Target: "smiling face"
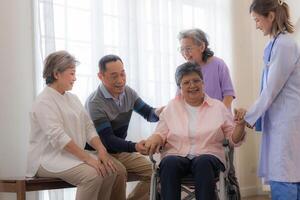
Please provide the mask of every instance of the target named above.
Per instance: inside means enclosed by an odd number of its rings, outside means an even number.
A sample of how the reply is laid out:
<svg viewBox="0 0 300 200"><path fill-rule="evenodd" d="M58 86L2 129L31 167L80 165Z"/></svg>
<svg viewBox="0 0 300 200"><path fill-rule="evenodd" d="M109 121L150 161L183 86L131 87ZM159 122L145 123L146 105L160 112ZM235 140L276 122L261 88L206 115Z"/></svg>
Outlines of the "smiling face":
<svg viewBox="0 0 300 200"><path fill-rule="evenodd" d="M75 65L72 65L72 66L66 69L65 71L61 72L56 72L54 75L54 76L56 80L53 82L52 87L56 89L56 90L62 94L66 91L68 91L72 89L73 85L76 80L76 72Z"/></svg>
<svg viewBox="0 0 300 200"><path fill-rule="evenodd" d="M197 73L193 72L183 76L180 83L181 93L186 102L192 106L198 106L202 104L204 96L203 87L204 89L203 79L202 81L200 77Z"/></svg>
<svg viewBox="0 0 300 200"><path fill-rule="evenodd" d="M106 63L106 71L102 72L101 73L100 71L98 75L103 84L110 94L115 97L118 98L120 94L122 94L124 90L126 83L126 76L123 64L120 60L116 60L118 61L113 61Z"/></svg>
<svg viewBox="0 0 300 200"><path fill-rule="evenodd" d="M180 51L185 60L191 62L195 63L199 65L203 63L203 59L202 59L204 48L205 50L204 43L201 43L201 45L197 45L192 38L182 38L180 41Z"/></svg>
<svg viewBox="0 0 300 200"><path fill-rule="evenodd" d="M269 35L272 36L272 28L275 17L275 16L274 12L268 12L270 13L266 16L261 15L253 11L251 14L254 20L256 25L256 29L258 29L262 31L265 36Z"/></svg>

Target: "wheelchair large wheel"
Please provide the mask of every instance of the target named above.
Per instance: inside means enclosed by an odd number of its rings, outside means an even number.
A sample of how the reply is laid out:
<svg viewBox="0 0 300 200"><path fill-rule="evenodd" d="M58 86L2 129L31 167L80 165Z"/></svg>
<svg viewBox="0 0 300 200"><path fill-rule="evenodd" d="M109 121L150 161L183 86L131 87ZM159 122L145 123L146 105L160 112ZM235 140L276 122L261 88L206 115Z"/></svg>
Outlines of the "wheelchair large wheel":
<svg viewBox="0 0 300 200"><path fill-rule="evenodd" d="M161 197L160 192L157 192L156 195L156 200L161 200Z"/></svg>
<svg viewBox="0 0 300 200"><path fill-rule="evenodd" d="M150 200L158 200L162 199L160 197L159 183L158 176L157 172L156 172L152 174L151 180L150 195Z"/></svg>
<svg viewBox="0 0 300 200"><path fill-rule="evenodd" d="M234 195L230 195L229 198L229 200L239 200L237 195L235 193Z"/></svg>
<svg viewBox="0 0 300 200"><path fill-rule="evenodd" d="M227 191L228 199L229 200L240 200L240 198L238 194L237 189L234 185L228 185Z"/></svg>
<svg viewBox="0 0 300 200"><path fill-rule="evenodd" d="M236 186L231 184L225 177L225 179L221 178L220 181L219 191L218 195L220 197L216 199L221 200L241 200L240 196L238 192L238 190Z"/></svg>
<svg viewBox="0 0 300 200"><path fill-rule="evenodd" d="M150 196L150 200L161 200L160 189L158 184L157 183L154 185L156 189L153 188L153 190Z"/></svg>

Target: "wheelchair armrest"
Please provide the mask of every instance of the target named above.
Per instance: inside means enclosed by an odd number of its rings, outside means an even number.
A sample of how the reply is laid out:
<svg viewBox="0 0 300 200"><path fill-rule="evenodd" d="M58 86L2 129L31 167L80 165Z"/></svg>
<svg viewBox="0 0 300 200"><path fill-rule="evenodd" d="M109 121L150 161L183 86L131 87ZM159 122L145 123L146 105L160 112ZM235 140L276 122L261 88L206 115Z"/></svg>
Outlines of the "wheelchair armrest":
<svg viewBox="0 0 300 200"><path fill-rule="evenodd" d="M156 164L158 162L154 159L153 154L149 154L149 158L152 163L152 169L156 174L157 172L157 168L158 168Z"/></svg>
<svg viewBox="0 0 300 200"><path fill-rule="evenodd" d="M152 153L150 153L149 156L149 158L152 163L152 164L156 164L157 161L155 160ZM165 147L161 146L159 148L159 153L162 153L163 152L163 148Z"/></svg>
<svg viewBox="0 0 300 200"><path fill-rule="evenodd" d="M223 141L223 145L225 153L225 170L224 172L226 177L227 177L230 170L232 166L231 167L230 152L230 145L229 140L225 138Z"/></svg>
<svg viewBox="0 0 300 200"><path fill-rule="evenodd" d="M152 163L155 164L156 164L156 160L153 158L153 154L149 154L149 158Z"/></svg>
<svg viewBox="0 0 300 200"><path fill-rule="evenodd" d="M225 155L226 159L229 158L230 146L229 140L225 138L223 141L223 146L225 151Z"/></svg>

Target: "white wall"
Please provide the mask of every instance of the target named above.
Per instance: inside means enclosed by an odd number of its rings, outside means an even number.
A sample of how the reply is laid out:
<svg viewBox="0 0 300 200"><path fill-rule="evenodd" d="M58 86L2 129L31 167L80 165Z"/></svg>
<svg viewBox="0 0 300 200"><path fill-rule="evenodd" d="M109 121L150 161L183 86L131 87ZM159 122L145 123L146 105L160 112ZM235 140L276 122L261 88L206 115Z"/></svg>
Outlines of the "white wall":
<svg viewBox="0 0 300 200"><path fill-rule="evenodd" d="M294 35L296 40L297 41L298 41L299 46L300 44L300 11L299 13L300 8L300 4L299 0L287 0L287 1L289 4L291 8L291 11L292 15L291 15L293 23L296 24L296 31Z"/></svg>
<svg viewBox="0 0 300 200"><path fill-rule="evenodd" d="M256 61L253 57L254 53L261 55L260 45L253 41L252 37L253 34L254 24L249 13L249 7L252 0L242 1L235 1L234 0L233 9L233 39L233 63L232 70L237 98L234 103L234 107L239 107L248 108L254 101L258 93L260 75L258 75L253 66ZM247 133L246 141L241 147L236 149L235 159L236 167L242 195L243 196L255 195L261 191L261 187L259 179L257 178L258 152L259 135L255 134L251 130L247 130L248 134Z"/></svg>
<svg viewBox="0 0 300 200"><path fill-rule="evenodd" d="M27 141L29 130L29 125L28 114L34 97L33 62L32 4L31 0L1 0L0 5L0 78L0 90L1 94L0 101L1 108L0 117L0 177L15 176L25 176L25 171ZM0 194L0 199L15 199L14 195Z"/></svg>

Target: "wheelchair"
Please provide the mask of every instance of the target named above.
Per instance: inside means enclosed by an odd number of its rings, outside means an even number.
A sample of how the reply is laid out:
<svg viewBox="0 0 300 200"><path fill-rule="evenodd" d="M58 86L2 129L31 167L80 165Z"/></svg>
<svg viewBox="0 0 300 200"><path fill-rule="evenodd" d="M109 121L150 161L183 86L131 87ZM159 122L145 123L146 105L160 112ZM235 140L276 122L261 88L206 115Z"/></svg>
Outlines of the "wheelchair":
<svg viewBox="0 0 300 200"><path fill-rule="evenodd" d="M231 183L231 182L228 176L229 171L232 166L231 165L229 153L230 152L229 143L228 139L224 139L223 144L223 146L225 150L225 169L222 173L221 171L219 177L216 177L215 180L217 186L216 188L216 192L217 200L240 200L240 198L237 191L237 186ZM153 171L151 179L150 196L150 200L161 200L160 196L159 173L159 169L157 163L156 165L157 161L153 158L153 155L149 155L150 159L152 163L152 167ZM181 193L186 193L185 197L180 197L184 200L190 200L195 199L195 195L194 188L195 183L193 178L191 174L189 174L181 179Z"/></svg>

